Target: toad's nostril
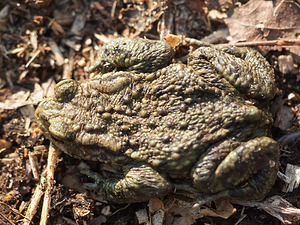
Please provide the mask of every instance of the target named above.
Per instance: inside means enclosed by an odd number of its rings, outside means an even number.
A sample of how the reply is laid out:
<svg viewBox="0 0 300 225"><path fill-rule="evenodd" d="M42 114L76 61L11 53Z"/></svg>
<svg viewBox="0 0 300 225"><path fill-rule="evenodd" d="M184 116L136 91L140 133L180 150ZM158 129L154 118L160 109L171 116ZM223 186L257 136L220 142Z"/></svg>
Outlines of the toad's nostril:
<svg viewBox="0 0 300 225"><path fill-rule="evenodd" d="M55 87L55 91L54 89L56 99L60 102L67 102L73 99L74 96L76 95L78 87L78 83L75 80L69 79L59 82Z"/></svg>

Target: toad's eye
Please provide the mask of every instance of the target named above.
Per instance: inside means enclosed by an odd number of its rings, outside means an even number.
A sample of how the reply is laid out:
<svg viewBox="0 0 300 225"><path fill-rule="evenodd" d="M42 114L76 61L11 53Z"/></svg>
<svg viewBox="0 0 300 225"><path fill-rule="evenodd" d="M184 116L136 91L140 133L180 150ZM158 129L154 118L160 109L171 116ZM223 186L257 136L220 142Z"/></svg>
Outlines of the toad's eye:
<svg viewBox="0 0 300 225"><path fill-rule="evenodd" d="M59 82L55 87L55 89L54 91L57 101L62 102L66 102L71 101L76 94L78 88L78 84L75 80L69 79Z"/></svg>

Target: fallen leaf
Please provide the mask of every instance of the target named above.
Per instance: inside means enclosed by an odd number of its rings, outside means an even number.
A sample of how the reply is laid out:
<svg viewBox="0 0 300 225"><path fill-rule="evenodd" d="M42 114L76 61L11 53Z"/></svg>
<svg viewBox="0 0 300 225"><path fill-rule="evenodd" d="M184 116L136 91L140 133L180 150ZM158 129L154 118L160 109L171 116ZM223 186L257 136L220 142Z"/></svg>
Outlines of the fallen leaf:
<svg viewBox="0 0 300 225"><path fill-rule="evenodd" d="M169 44L174 48L176 47L183 42L183 36L181 35L174 35L170 34L165 37L165 41Z"/></svg>
<svg viewBox="0 0 300 225"><path fill-rule="evenodd" d="M35 82L33 91L29 90L19 86L14 86L13 88L9 89L2 89L1 92L5 95L1 98L0 103L0 108L3 109L9 110L14 109L16 109L23 106L31 104L36 104L43 99L43 92L41 87L37 82L36 84Z"/></svg>
<svg viewBox="0 0 300 225"><path fill-rule="evenodd" d="M2 149L9 149L11 147L12 143L4 139L0 139L0 151L1 153Z"/></svg>
<svg viewBox="0 0 300 225"><path fill-rule="evenodd" d="M24 118L33 119L35 116L35 110L33 106L31 105L27 105L25 106L20 108L20 111L21 113Z"/></svg>
<svg viewBox="0 0 300 225"><path fill-rule="evenodd" d="M275 217L285 224L299 224L300 222L300 209L299 209L295 207L290 203L281 197L276 195L269 198L262 202L250 201L235 201L235 203L241 205L245 206L256 207L265 211L271 215Z"/></svg>
<svg viewBox="0 0 300 225"><path fill-rule="evenodd" d="M164 210L164 206L163 202L160 199L156 198L152 198L154 199L150 199L149 204L148 203L150 213L153 213L159 210L163 210L162 209Z"/></svg>
<svg viewBox="0 0 300 225"><path fill-rule="evenodd" d="M197 219L203 217L203 216L199 214L199 208L196 209L192 207L194 203L190 202L188 202L176 199L167 199L169 200L165 201L166 215L165 224L168 225L191 225L195 223Z"/></svg>
<svg viewBox="0 0 300 225"><path fill-rule="evenodd" d="M228 26L230 34L233 42L244 41L273 40L285 38L297 39L300 32L300 9L299 5L296 1L286 0L269 1L259 0L249 0L246 4L234 9L233 15L225 21ZM299 52L300 47L296 46L289 47L294 53Z"/></svg>
<svg viewBox="0 0 300 225"><path fill-rule="evenodd" d="M216 209L209 206L194 207L195 202L189 202L177 199L171 198L164 201L165 213L165 225L191 225L195 223L197 219L208 216L217 217L227 219L236 212L236 208L234 208L232 204L228 200L224 199L219 199L221 200L214 201Z"/></svg>
<svg viewBox="0 0 300 225"><path fill-rule="evenodd" d="M164 220L165 214L165 210L163 202L160 199L156 198L152 198L154 199L150 199L148 206L149 206L149 211L151 215L151 220L153 225L162 225Z"/></svg>
<svg viewBox="0 0 300 225"><path fill-rule="evenodd" d="M216 209L208 208L202 209L200 210L200 214L202 214L204 216L220 217L226 219L228 218L236 212L236 208L234 208L232 204L227 200L221 200L223 199L215 201L216 207Z"/></svg>
<svg viewBox="0 0 300 225"><path fill-rule="evenodd" d="M43 97L49 97L54 95L54 89L56 84L53 78L49 78L46 82L42 83L42 86L41 84L43 92L41 93L43 93Z"/></svg>

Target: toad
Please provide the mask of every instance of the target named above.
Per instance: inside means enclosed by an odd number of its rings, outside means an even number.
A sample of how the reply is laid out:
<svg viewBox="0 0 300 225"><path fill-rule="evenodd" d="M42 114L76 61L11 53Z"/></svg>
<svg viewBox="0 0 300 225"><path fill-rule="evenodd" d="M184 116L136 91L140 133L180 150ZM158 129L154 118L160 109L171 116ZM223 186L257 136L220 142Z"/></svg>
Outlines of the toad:
<svg viewBox="0 0 300 225"><path fill-rule="evenodd" d="M270 136L270 130L273 120L268 108L268 101L274 97L276 90L274 75L272 68L260 53L252 49L209 45L200 47L189 54L186 63L175 61L173 48L165 42L137 38L133 39L117 38L102 47L95 65L89 69L97 74L91 79L81 82L70 79L61 81L56 85L54 96L43 100L36 110L36 118L45 135L57 148L74 157L110 165L116 172L110 178L91 171L84 172L95 181L87 186L105 195L107 199L118 202L143 202L155 197L161 197L179 190L201 196L198 201L205 202L220 198L225 198L242 200L261 199L268 193L275 181L279 165L279 146Z"/></svg>

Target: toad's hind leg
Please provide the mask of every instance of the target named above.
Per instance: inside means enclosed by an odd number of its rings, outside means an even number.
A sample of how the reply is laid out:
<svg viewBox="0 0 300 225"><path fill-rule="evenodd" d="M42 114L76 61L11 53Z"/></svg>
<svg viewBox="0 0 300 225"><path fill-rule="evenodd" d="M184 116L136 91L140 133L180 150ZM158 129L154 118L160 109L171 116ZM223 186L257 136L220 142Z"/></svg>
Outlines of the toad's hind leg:
<svg viewBox="0 0 300 225"><path fill-rule="evenodd" d="M197 70L205 73L206 68L212 67L219 75L231 83L236 89L252 98L261 99L272 99L274 96L276 91L275 80L275 76L272 68L265 58L257 51L250 48L218 46L205 47L207 46L199 48L189 55L189 64Z"/></svg>
<svg viewBox="0 0 300 225"><path fill-rule="evenodd" d="M172 184L170 183L156 171L152 167L144 165L139 166L130 168L122 179L105 179L99 174L88 170L80 171L84 174L95 180L95 183L91 183L85 184L85 188L91 189L104 194L107 199L119 203L143 202L155 197L162 197L169 193L173 188Z"/></svg>
<svg viewBox="0 0 300 225"><path fill-rule="evenodd" d="M192 173L194 185L199 191L208 194L208 200L212 200L221 197L227 197L231 199L247 200L248 199L262 199L271 188L275 181L279 165L279 146L273 139L266 137L259 137L239 145L237 142L227 141L224 142L218 146L208 150L207 154L199 160L197 164L193 169ZM202 199L203 204L205 200L206 199Z"/></svg>

